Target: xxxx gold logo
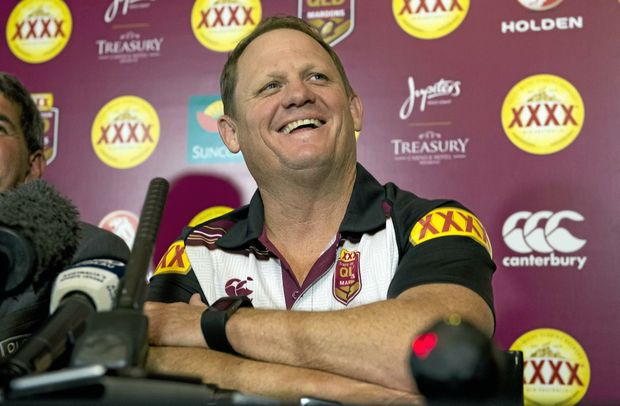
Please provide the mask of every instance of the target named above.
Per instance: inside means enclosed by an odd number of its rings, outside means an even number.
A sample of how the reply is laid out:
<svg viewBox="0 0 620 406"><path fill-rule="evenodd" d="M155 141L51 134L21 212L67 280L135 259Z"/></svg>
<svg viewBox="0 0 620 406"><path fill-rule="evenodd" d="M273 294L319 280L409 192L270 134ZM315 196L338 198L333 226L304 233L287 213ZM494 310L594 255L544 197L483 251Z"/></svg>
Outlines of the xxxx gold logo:
<svg viewBox="0 0 620 406"><path fill-rule="evenodd" d="M457 208L439 208L431 211L422 217L414 226L410 234L410 241L414 246L436 238L451 236L462 236L471 238L482 245L489 253L492 257L492 249L490 240L481 222L471 212Z"/></svg>
<svg viewBox="0 0 620 406"><path fill-rule="evenodd" d="M232 50L240 40L252 32L261 19L262 10L260 0L196 0L192 9L191 22L193 32L198 41L205 47L214 51L225 52Z"/></svg>
<svg viewBox="0 0 620 406"><path fill-rule="evenodd" d="M72 30L72 18L69 8L62 0L25 0L18 3L11 13L6 25L6 38L8 46L14 55L24 62L36 64L51 60L61 52L68 43Z"/></svg>
<svg viewBox="0 0 620 406"><path fill-rule="evenodd" d="M154 275L165 273L172 273L187 274L190 268L190 264L187 256L185 252L185 245L183 241L175 241L168 249L162 257L155 270Z"/></svg>
<svg viewBox="0 0 620 406"><path fill-rule="evenodd" d="M160 136L160 125L158 116L154 108L144 99L134 96L123 96L114 99L107 103L98 113L93 123L91 131L91 139L93 148L97 156L105 163L113 168L124 169L135 167L145 161L152 153L156 147Z"/></svg>
<svg viewBox="0 0 620 406"><path fill-rule="evenodd" d="M393 14L398 24L405 32L414 37L422 39L436 39L447 35L459 27L465 18L469 8L470 0L393 0L392 5Z"/></svg>
<svg viewBox="0 0 620 406"><path fill-rule="evenodd" d="M503 103L501 117L504 130L511 142L524 151L534 154L542 155L555 153L567 147L577 138L583 125L584 119L584 104L578 91L567 81L557 76L546 74L541 74L528 77L515 85L508 93Z"/></svg>
<svg viewBox="0 0 620 406"><path fill-rule="evenodd" d="M523 375L525 405L562 405L571 406L577 404L583 397L587 391L590 380L590 367L587 355L581 345L571 336L559 330L544 328L528 331L516 340L510 349L522 351L524 356L524 366Z"/></svg>

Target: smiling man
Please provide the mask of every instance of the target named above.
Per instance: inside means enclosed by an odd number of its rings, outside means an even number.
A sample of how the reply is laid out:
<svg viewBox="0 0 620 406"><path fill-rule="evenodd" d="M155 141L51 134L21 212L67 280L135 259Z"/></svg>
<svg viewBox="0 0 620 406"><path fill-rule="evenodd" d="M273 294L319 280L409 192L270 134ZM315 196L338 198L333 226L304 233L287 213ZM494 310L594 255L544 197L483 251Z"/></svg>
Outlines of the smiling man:
<svg viewBox="0 0 620 406"><path fill-rule="evenodd" d="M199 374L204 381L240 391L291 400L304 395L350 403L414 403L420 400L407 364L412 337L439 319L456 312L491 336L494 325L491 277L495 268L485 230L474 215L455 201L422 199L391 184L381 185L356 161L355 130L362 130L362 102L352 89L337 55L308 24L294 17L266 18L229 56L220 81L225 114L219 121L220 135L231 152L242 152L258 188L249 205L184 231L182 239L174 243L175 259L161 261L150 283L146 312L149 316L151 348L149 364L153 370Z"/></svg>

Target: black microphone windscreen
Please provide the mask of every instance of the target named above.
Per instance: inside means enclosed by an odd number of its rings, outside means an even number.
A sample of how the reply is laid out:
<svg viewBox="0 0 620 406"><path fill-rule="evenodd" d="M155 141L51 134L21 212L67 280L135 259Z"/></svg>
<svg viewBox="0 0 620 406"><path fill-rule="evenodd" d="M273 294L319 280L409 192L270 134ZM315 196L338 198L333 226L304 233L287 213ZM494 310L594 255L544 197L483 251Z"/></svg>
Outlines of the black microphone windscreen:
<svg viewBox="0 0 620 406"><path fill-rule="evenodd" d="M12 229L31 241L37 256L36 267L33 280L37 282L50 272L59 272L64 266L68 264L74 254L78 244L79 223L78 218L79 214L77 208L46 181L38 179L26 183L14 189L0 193L0 224Z"/></svg>
<svg viewBox="0 0 620 406"><path fill-rule="evenodd" d="M80 225L81 242L71 262L74 264L87 260L100 259L107 259L120 261L126 264L129 261L130 251L124 240L115 234L90 224L82 222Z"/></svg>

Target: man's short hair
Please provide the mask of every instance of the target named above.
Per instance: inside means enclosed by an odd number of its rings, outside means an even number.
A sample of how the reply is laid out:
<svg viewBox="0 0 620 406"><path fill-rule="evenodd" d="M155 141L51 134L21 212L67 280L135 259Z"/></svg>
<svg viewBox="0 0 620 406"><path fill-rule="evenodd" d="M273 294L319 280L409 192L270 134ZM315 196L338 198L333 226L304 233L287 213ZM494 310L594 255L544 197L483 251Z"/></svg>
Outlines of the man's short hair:
<svg viewBox="0 0 620 406"><path fill-rule="evenodd" d="M325 42L317 29L306 22L302 19L291 16L273 16L263 20L258 24L253 32L239 42L235 48L229 55L220 77L220 88L224 109L224 113L232 117L235 115L234 94L238 78L237 73L237 69L238 61L244 51L251 42L263 34L278 29L290 29L299 31L311 37L325 49L334 63L342 79L347 95L352 95L354 93L346 75L344 68L339 58L328 43Z"/></svg>
<svg viewBox="0 0 620 406"><path fill-rule="evenodd" d="M4 72L0 72L0 93L8 100L20 107L20 125L24 135L29 152L32 153L43 149L43 122L39 111L29 92L17 78Z"/></svg>

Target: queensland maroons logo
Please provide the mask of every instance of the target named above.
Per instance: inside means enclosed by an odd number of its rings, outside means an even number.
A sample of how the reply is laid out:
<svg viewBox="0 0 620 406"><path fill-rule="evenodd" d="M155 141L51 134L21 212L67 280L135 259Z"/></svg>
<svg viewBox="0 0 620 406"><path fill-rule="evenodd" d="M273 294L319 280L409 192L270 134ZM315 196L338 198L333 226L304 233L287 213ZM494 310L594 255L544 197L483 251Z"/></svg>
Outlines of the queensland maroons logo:
<svg viewBox="0 0 620 406"><path fill-rule="evenodd" d="M202 45L211 50L221 52L226 52L232 50L240 40L252 32L261 19L262 9L260 0L196 0L191 13L191 27L196 38Z"/></svg>
<svg viewBox="0 0 620 406"><path fill-rule="evenodd" d="M535 11L542 11L551 9L557 7L564 0L518 0L520 4L529 9Z"/></svg>
<svg viewBox="0 0 620 406"><path fill-rule="evenodd" d="M348 36L353 30L354 26L355 12L355 0L298 0L298 16L306 21L311 25L317 28L322 38L332 46L338 43Z"/></svg>
<svg viewBox="0 0 620 406"><path fill-rule="evenodd" d="M25 62L36 64L46 62L54 58L64 49L68 42L72 31L72 18L69 8L62 0L25 0L18 3L11 13L6 25L6 38L9 48L16 57Z"/></svg>
<svg viewBox="0 0 620 406"><path fill-rule="evenodd" d="M333 280L333 294L336 300L344 305L348 305L361 291L362 285L360 267L360 251L349 251L342 248L334 271Z"/></svg>
<svg viewBox="0 0 620 406"><path fill-rule="evenodd" d="M47 165L49 165L56 159L58 148L58 134L59 112L59 108L54 106L54 97L52 93L32 93L31 95L40 112L43 123L43 132L44 146L43 150Z"/></svg>
<svg viewBox="0 0 620 406"><path fill-rule="evenodd" d="M524 386L524 405L560 405L571 406L577 404L583 397L587 391L590 380L590 364L586 353L580 343L568 334L559 330L547 328L542 328L526 332L514 342L510 349L522 351L524 356L523 382Z"/></svg>
<svg viewBox="0 0 620 406"><path fill-rule="evenodd" d="M503 127L507 136L513 144L524 151L534 154L542 155L555 153L562 150L571 144L578 136L583 125L585 114L583 101L578 91L571 83L560 77L548 74L539 74L523 79L509 91L503 103L501 117Z"/></svg>
<svg viewBox="0 0 620 406"><path fill-rule="evenodd" d="M160 136L160 125L158 116L154 108L144 99L134 96L122 96L112 100L102 107L95 118L91 131L91 139L93 148L96 154L105 164L118 169L125 169L134 167L145 161L152 153L156 147Z"/></svg>
<svg viewBox="0 0 620 406"><path fill-rule="evenodd" d="M392 0L392 10L397 23L406 33L414 37L422 39L435 39L443 37L449 34L458 28L466 17L470 4L470 0Z"/></svg>

